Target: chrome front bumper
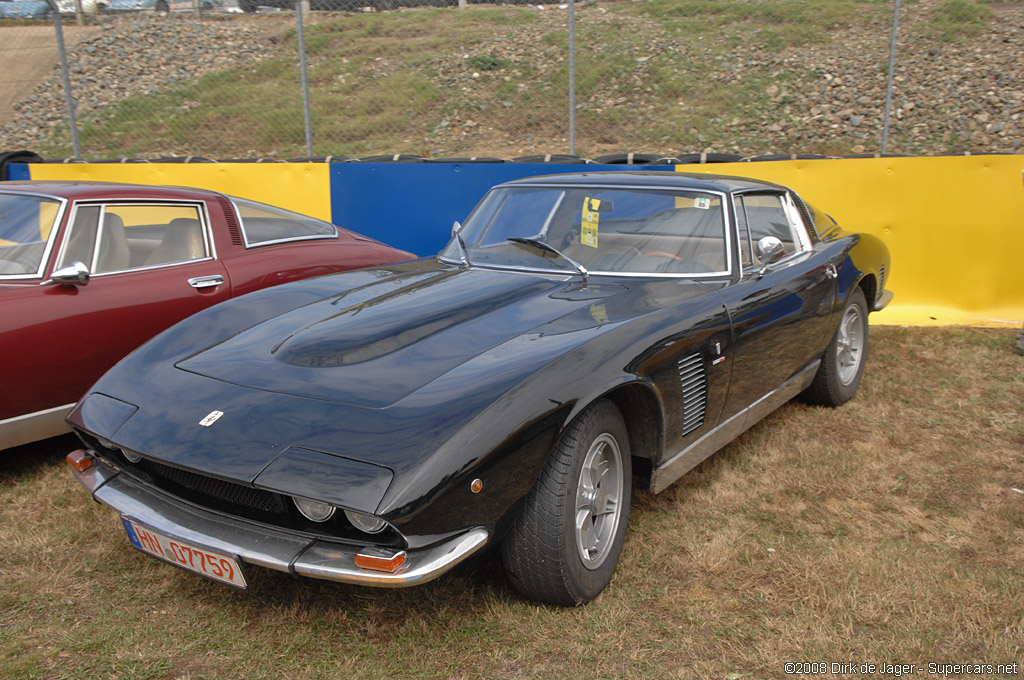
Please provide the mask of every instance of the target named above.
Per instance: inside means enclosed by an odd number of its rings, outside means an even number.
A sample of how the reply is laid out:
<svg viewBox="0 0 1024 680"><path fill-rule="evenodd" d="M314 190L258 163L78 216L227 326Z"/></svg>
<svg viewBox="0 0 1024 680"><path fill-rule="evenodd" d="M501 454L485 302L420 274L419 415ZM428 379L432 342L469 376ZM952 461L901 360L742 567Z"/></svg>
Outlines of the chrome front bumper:
<svg viewBox="0 0 1024 680"><path fill-rule="evenodd" d="M247 522L190 505L141 483L95 458L92 465L82 472L74 471L76 478L97 501L164 534L214 550L240 557L243 562L297 575L375 587L405 587L421 584L439 577L487 543L488 533L482 528L472 529L445 542L425 549L409 551L402 567L395 573L362 569L354 564L356 554L373 543L360 547L339 544Z"/></svg>

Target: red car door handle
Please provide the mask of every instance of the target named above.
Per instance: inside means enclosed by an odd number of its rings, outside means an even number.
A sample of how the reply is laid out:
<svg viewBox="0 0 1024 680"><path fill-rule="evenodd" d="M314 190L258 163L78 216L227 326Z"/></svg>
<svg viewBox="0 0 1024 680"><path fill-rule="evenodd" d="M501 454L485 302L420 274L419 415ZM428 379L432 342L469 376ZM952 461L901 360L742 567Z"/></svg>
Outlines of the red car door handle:
<svg viewBox="0 0 1024 680"><path fill-rule="evenodd" d="M213 287L223 284L224 280L223 276L219 275L211 275L207 276L195 277L188 279L187 283L192 287L198 289Z"/></svg>

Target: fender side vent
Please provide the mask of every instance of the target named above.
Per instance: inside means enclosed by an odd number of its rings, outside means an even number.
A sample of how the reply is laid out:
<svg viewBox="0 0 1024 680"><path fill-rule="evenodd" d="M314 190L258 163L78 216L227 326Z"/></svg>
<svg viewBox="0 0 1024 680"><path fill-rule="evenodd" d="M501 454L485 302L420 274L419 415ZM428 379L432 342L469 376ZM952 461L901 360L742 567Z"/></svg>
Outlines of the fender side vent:
<svg viewBox="0 0 1024 680"><path fill-rule="evenodd" d="M678 363L678 367L683 393L683 435L689 434L702 426L705 422L707 403L707 377L705 367L700 352L681 358Z"/></svg>
<svg viewBox="0 0 1024 680"><path fill-rule="evenodd" d="M878 288L880 292L884 290L885 285L886 275L885 265L880 265L879 270L879 281Z"/></svg>

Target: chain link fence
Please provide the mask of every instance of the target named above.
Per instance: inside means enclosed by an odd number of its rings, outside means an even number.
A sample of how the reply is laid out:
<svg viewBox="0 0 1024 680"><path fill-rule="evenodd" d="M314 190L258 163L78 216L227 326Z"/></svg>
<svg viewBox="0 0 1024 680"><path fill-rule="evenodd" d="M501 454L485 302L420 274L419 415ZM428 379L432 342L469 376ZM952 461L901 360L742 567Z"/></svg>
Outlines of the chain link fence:
<svg viewBox="0 0 1024 680"><path fill-rule="evenodd" d="M860 154L1023 153L1024 4L1018 0L641 0L548 5L475 3L460 7L451 0L307 0L308 10L298 13L290 0L69 0L55 18L53 0L0 0L0 53L7 68L0 78L0 150L31 149L48 158L78 157L88 159L187 157L279 160L312 157L513 157L559 154L640 162L697 153L714 159L785 154L843 156ZM57 36L66 43L66 82L62 74Z"/></svg>

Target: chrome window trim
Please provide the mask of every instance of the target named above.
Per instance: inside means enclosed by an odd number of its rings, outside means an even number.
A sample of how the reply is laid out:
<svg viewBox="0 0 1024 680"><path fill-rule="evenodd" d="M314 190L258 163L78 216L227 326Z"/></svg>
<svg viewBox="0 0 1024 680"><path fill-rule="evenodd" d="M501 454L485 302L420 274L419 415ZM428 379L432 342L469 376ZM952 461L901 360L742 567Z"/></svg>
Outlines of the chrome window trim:
<svg viewBox="0 0 1024 680"><path fill-rule="evenodd" d="M797 238L799 248L793 253L772 263L768 269L772 269L790 262L802 255L813 250L813 245L807 232L807 228L793 200L792 191L780 189L762 189L758 188L734 192L732 200L752 195L772 195L781 196L781 203L788 222ZM752 274L760 275L761 265L752 263L741 268L740 272L741 278ZM737 243L740 238L737 230ZM793 216L797 217L795 222ZM752 249L754 244L750 243ZM738 223L735 228L738 230Z"/></svg>
<svg viewBox="0 0 1024 680"><path fill-rule="evenodd" d="M42 278L50 262L50 257L62 225L63 221L70 199L55 195L39 192L8 191L0 190L0 194L19 196L30 196L54 200L60 203L41 258L39 266L35 273L19 274L0 274L0 282L30 281Z"/></svg>
<svg viewBox="0 0 1024 680"><path fill-rule="evenodd" d="M291 237L250 243L248 237L244 219L236 201L236 197L225 194L221 194L227 198L237 218L245 249L250 249L279 244L315 240L340 239L340 231L337 225L323 220L299 213L294 214L328 224L334 229L333 235L311 235ZM272 208L293 212L285 208L264 204ZM256 203L261 202L250 199L240 199Z"/></svg>
<svg viewBox="0 0 1024 680"><path fill-rule="evenodd" d="M100 212L97 223L97 237L94 247L91 261L86 264L92 278L124 273L146 271L193 263L205 262L218 259L215 241L213 237L208 205L206 201L174 199L136 200L132 199L86 199L75 202L68 222L67 229L55 262L60 262L65 255L66 245L70 242L70 238L79 207L100 206ZM105 215L107 206L150 206L154 207L169 206L187 206L197 208L204 242L208 255L202 258L138 267L95 273L93 269L102 239L102 230L98 229Z"/></svg>
<svg viewBox="0 0 1024 680"><path fill-rule="evenodd" d="M722 271L691 273L675 273L626 271L588 270L590 276L604 276L642 278L718 278L732 276L734 269L732 239L732 233L735 228L726 202L731 197L731 193L724 191L675 187L654 187L612 184L589 184L569 185L529 182L501 188L545 188L566 190L571 189L619 189L637 191L657 191L667 193L675 193L682 191L715 195L720 198L725 240L727 269ZM511 265L495 265L469 261L469 265L488 269L574 275L578 272L569 272L559 269L534 268ZM438 253L438 260L446 263L462 265L461 263L450 260Z"/></svg>
<svg viewBox="0 0 1024 680"><path fill-rule="evenodd" d="M246 250L277 244L298 242L314 240L327 240L338 239L340 236L337 226L332 224L335 228L335 235L312 235L286 238L260 242L255 244L249 244L246 237L244 227L240 225Z"/></svg>
<svg viewBox="0 0 1024 680"><path fill-rule="evenodd" d="M790 223L791 227L799 240L800 246L799 252L806 252L812 249L812 243L807 228L800 211L794 202L793 195L787 191L784 195L783 204L784 210Z"/></svg>

